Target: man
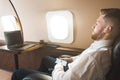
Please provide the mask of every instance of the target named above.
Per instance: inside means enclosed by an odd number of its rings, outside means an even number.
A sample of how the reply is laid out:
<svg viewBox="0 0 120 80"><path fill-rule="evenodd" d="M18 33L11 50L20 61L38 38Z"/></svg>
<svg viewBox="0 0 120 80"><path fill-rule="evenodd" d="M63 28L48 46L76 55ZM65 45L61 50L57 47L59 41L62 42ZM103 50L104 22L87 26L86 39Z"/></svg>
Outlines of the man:
<svg viewBox="0 0 120 80"><path fill-rule="evenodd" d="M105 80L105 77L109 70L111 65L111 48L114 40L119 36L120 32L120 9L116 8L110 8L106 9L101 9L101 11L100 15L97 20L94 26L93 25L92 39L95 40L90 46L89 48L88 48L79 55L75 56L76 57L66 58L61 58L61 60L64 60L68 62L68 69L64 70L64 69L63 65L61 61L54 66L54 70L52 72L52 76L53 80ZM29 74L31 74L31 72L27 71L26 72L24 71L26 75L25 75L20 78L19 78L21 70L14 72L13 76L13 80L20 80ZM54 63L53 61L52 63Z"/></svg>

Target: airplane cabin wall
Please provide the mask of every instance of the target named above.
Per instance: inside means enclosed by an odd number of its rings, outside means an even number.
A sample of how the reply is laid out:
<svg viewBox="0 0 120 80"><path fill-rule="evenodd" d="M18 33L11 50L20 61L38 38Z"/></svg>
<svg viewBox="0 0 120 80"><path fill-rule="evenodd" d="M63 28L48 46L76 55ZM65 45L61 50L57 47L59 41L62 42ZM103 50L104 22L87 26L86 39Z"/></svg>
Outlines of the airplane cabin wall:
<svg viewBox="0 0 120 80"><path fill-rule="evenodd" d="M27 41L36 41L43 40L47 42L51 42L48 39L46 22L45 17L46 12L56 10L69 10L73 13L74 17L74 39L73 43L69 44L66 44L54 43L57 44L68 47L83 48L87 48L93 41L91 38L91 34L92 28L91 28L94 24L96 20L96 19L99 15L99 10L102 8L112 8L110 7L120 8L120 1L111 0L107 1L109 0L11 0L13 3L16 9L17 10L22 24L24 36L24 40ZM0 0L0 16L7 15L12 14L10 15L15 15L15 14L9 2L8 1L10 0ZM3 37L3 33L1 29L1 23L0 26L0 39L4 39Z"/></svg>

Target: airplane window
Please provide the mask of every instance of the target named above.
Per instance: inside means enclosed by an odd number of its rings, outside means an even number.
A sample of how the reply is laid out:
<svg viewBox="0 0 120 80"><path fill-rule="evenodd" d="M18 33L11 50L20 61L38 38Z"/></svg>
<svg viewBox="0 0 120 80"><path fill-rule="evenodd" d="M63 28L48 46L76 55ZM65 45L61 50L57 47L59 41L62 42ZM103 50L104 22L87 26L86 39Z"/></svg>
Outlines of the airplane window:
<svg viewBox="0 0 120 80"><path fill-rule="evenodd" d="M47 12L46 17L47 23L48 33L48 37L51 42L66 43L72 43L73 41L73 16L71 12L66 10L64 11L53 11Z"/></svg>

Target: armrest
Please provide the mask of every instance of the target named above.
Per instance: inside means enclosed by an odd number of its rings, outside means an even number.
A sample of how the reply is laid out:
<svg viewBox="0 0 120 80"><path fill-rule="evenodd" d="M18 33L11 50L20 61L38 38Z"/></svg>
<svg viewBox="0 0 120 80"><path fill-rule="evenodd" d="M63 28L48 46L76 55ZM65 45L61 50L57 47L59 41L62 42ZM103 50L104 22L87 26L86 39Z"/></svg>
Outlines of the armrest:
<svg viewBox="0 0 120 80"><path fill-rule="evenodd" d="M72 55L60 55L61 58L68 58L72 57Z"/></svg>
<svg viewBox="0 0 120 80"><path fill-rule="evenodd" d="M35 73L31 74L25 77L23 80L52 80L52 77L48 75L40 73Z"/></svg>

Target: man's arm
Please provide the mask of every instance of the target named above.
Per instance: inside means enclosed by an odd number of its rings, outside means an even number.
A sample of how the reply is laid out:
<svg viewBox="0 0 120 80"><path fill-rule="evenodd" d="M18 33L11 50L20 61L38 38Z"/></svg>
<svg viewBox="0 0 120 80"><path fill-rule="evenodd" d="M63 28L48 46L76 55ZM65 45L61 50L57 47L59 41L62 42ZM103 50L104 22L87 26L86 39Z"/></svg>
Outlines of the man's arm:
<svg viewBox="0 0 120 80"><path fill-rule="evenodd" d="M87 80L86 78L87 78L89 75L90 77L91 71L92 73L95 72L96 69L95 68L94 61L93 60L88 57L90 56L84 56L86 55L83 56L84 58L77 59L73 62L68 65L70 65L69 69L65 72L63 68L63 65L60 63L56 64L52 73L53 80L79 80L79 79L83 80L85 78ZM83 76L87 76L87 77L85 77Z"/></svg>

